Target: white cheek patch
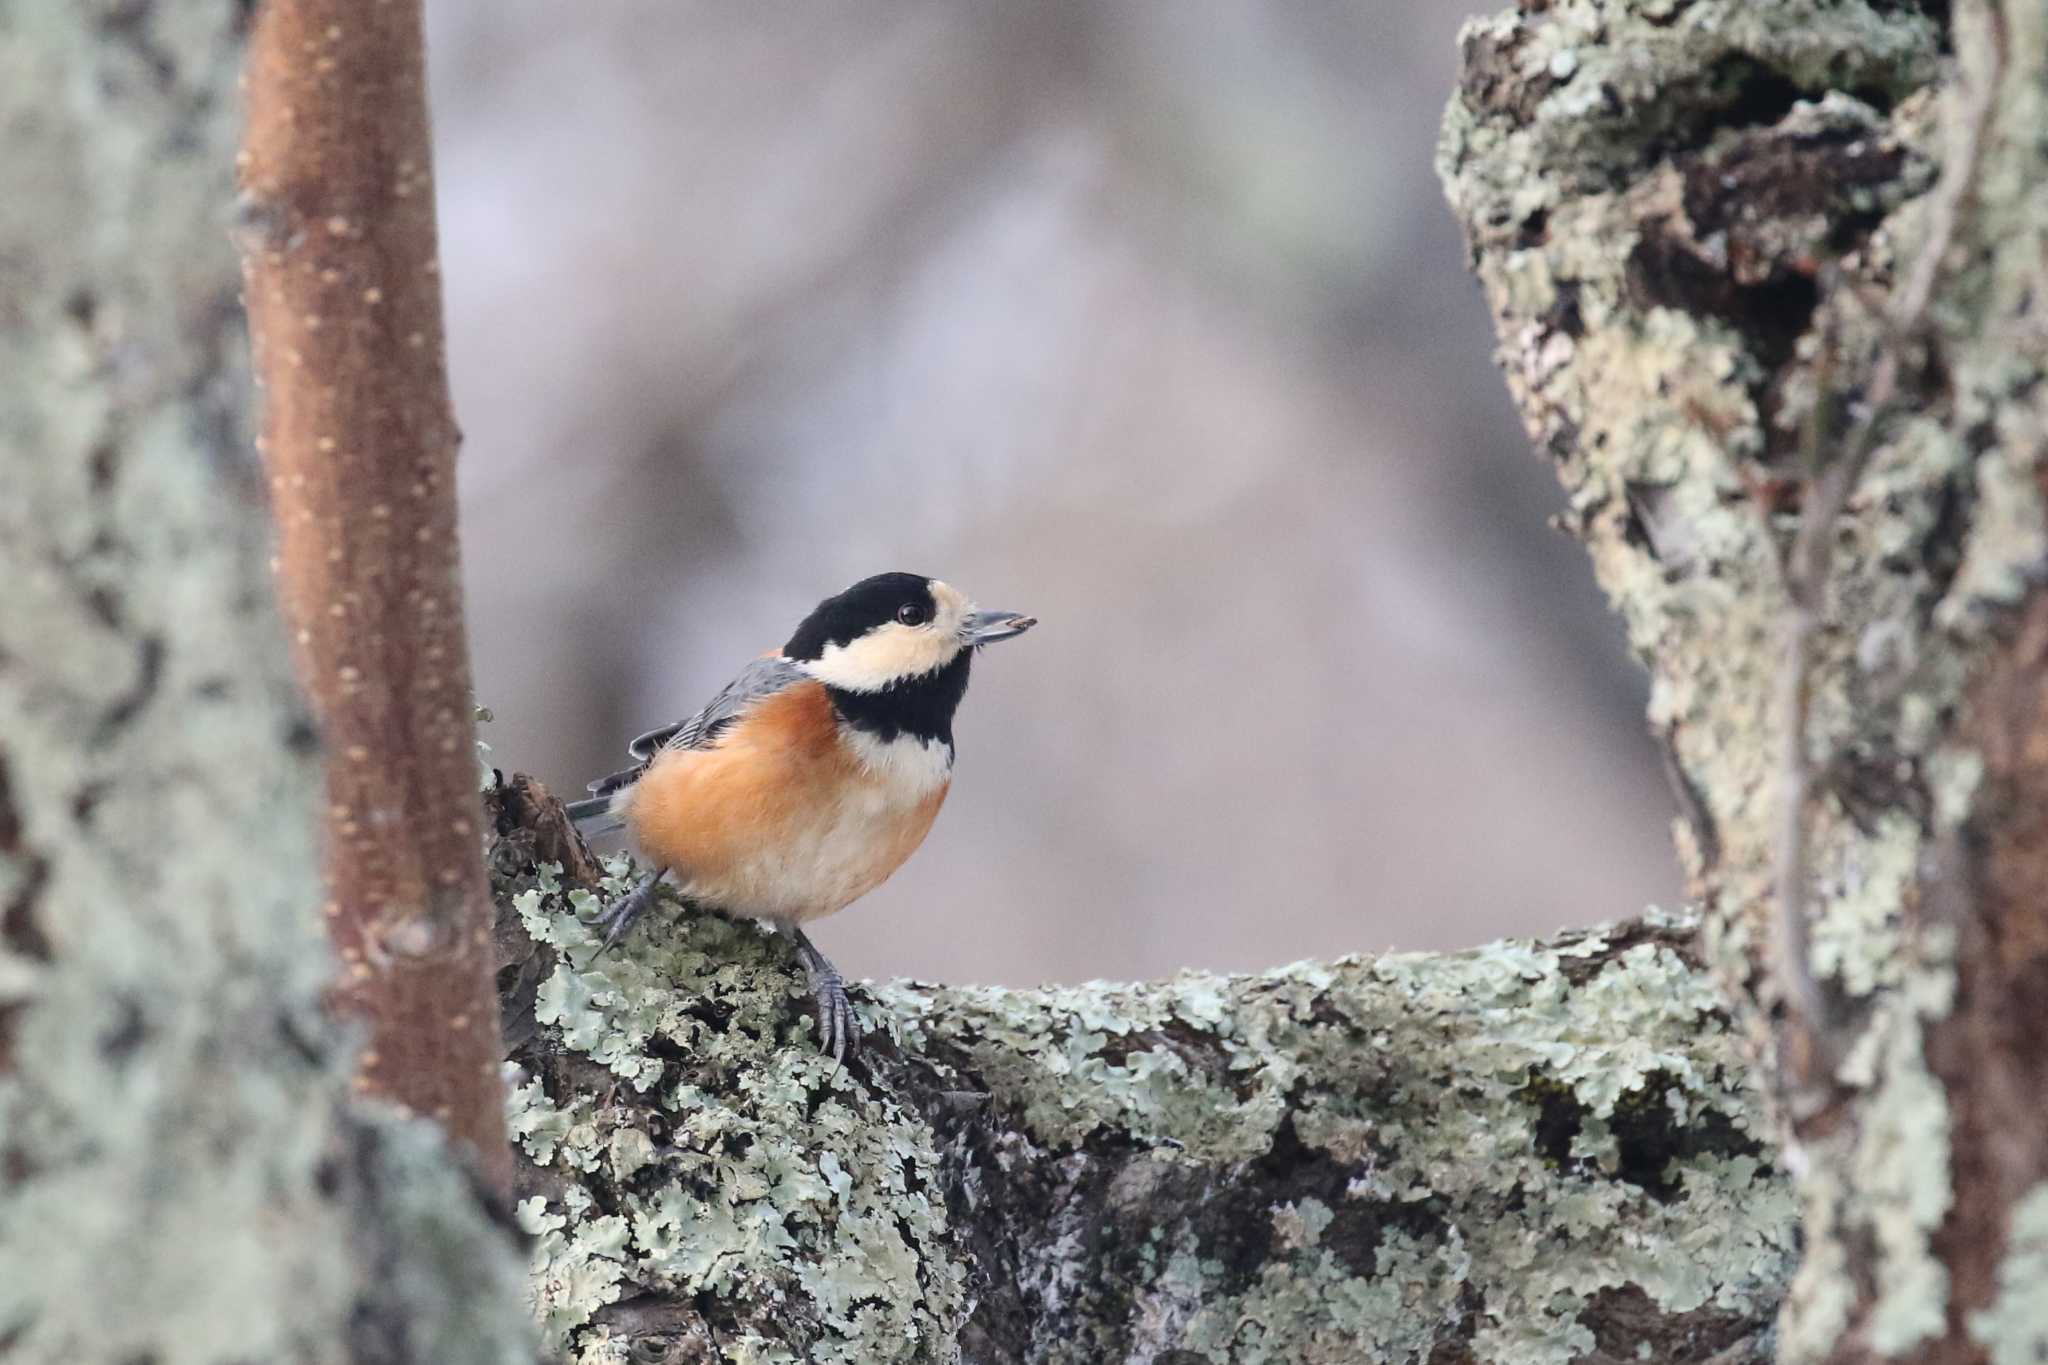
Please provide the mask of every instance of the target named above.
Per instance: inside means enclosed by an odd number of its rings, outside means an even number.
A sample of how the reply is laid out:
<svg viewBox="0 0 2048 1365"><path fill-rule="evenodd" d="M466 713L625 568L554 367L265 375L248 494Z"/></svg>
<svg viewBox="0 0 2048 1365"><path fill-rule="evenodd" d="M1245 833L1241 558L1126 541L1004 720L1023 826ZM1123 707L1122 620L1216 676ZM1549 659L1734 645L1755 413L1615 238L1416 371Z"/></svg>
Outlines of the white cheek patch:
<svg viewBox="0 0 2048 1365"><path fill-rule="evenodd" d="M931 628L934 633L950 639L960 638L972 605L963 593L942 581L934 580L930 585L935 607L935 617Z"/></svg>
<svg viewBox="0 0 2048 1365"><path fill-rule="evenodd" d="M934 672L952 662L961 648L957 629L948 630L938 625L912 628L896 623L888 623L849 643L828 645L817 660L805 664L806 671L828 685L855 692L877 692L903 680Z"/></svg>

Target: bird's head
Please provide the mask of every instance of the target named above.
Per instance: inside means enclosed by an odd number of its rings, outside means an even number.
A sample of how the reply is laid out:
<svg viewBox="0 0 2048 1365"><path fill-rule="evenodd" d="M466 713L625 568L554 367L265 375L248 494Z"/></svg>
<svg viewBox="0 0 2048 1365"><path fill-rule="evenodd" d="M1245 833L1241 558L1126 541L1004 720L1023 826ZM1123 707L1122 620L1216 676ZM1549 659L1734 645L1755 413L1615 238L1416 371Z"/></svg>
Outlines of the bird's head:
<svg viewBox="0 0 2048 1365"><path fill-rule="evenodd" d="M940 580L907 573L886 573L867 578L819 604L793 634L782 652L827 685L844 692L866 694L885 692L964 666L974 648L1019 635L1037 623L1033 617L1010 611L980 610L959 590Z"/></svg>

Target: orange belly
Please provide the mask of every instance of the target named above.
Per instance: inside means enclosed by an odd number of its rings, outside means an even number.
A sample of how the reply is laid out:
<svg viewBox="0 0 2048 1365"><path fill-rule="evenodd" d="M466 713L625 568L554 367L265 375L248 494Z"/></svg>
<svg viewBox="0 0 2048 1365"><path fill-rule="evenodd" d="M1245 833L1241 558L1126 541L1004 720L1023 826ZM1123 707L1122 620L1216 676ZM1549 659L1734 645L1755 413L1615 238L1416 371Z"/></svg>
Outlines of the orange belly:
<svg viewBox="0 0 2048 1365"><path fill-rule="evenodd" d="M762 700L711 749L663 751L617 807L647 858L669 867L685 895L733 914L798 922L833 913L885 881L924 840L949 789L941 768L912 773L866 763L839 740L836 717L821 687L797 687Z"/></svg>

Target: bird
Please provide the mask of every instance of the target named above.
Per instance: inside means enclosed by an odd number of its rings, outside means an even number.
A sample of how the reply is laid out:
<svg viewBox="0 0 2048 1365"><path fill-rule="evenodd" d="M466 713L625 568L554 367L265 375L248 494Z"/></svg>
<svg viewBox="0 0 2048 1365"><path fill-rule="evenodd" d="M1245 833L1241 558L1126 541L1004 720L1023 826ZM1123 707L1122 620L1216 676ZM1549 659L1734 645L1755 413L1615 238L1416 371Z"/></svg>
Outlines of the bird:
<svg viewBox="0 0 2048 1365"><path fill-rule="evenodd" d="M980 609L959 589L926 575L892 571L868 577L817 604L782 645L752 660L703 707L682 720L642 733L627 746L634 765L588 783L589 798L568 805L569 817L588 835L625 830L641 853L646 874L598 920L607 952L652 904L663 877L671 877L686 902L768 922L793 942L811 994L821 1048L838 1064L860 1041L842 976L803 931L803 924L836 912L886 881L923 843L949 790L955 757L953 722L979 648L1024 634L1038 619L1016 611Z"/></svg>

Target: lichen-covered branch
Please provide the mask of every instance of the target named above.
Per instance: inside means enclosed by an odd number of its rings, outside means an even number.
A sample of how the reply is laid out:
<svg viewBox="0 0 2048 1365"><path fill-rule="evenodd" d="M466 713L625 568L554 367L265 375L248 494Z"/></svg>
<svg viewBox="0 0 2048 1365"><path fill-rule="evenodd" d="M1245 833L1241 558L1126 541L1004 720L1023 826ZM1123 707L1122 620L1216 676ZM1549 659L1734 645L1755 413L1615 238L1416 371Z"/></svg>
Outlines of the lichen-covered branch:
<svg viewBox="0 0 2048 1365"><path fill-rule="evenodd" d="M247 373L229 225L243 10L220 0L156 0L156 4L15 4L0 19L0 115L7 171L0 197L0 1267L0 1359L23 1362L507 1364L534 1358L518 1309L518 1267L509 1238L431 1128L350 1107L350 1042L320 1007L330 962L319 929L316 738L290 680L265 566L267 517L245 417Z"/></svg>
<svg viewBox="0 0 2048 1365"><path fill-rule="evenodd" d="M1783 1323L1786 1359L2034 1360L2048 1350L2048 1297L2019 1289L2040 1254L2039 1194L2048 1178L2048 1135L2037 1115L2048 1072L2048 719L2048 524L2042 510L2048 391L2048 10L1996 0L1935 5L1707 0L1561 1L1471 24L1463 39L1463 76L1445 122L1440 164L1499 330L1502 366L1534 440L1555 465L1595 568L1654 678L1650 720L1672 749L1689 819L1679 838L1717 967L1772 1078L1802 1184L1807 1254Z"/></svg>
<svg viewBox="0 0 2048 1365"><path fill-rule="evenodd" d="M549 1339L578 1362L732 1361L1214 1362L1760 1360L1792 1256L1792 1202L1763 1140L1746 1063L1692 954L1690 923L1661 919L1449 955L1357 958L1235 978L1186 973L1168 982L1020 991L900 983L869 988L858 1000L869 1041L858 1066L840 1071L817 1052L787 946L756 926L672 907L640 936L600 959L590 921L624 876L592 890L558 872L574 845L525 783L495 792L508 1031L525 1078L514 1092L512 1124L524 1163L520 1217L537 1238L533 1290Z"/></svg>
<svg viewBox="0 0 2048 1365"><path fill-rule="evenodd" d="M476 852L473 706L461 601L455 491L456 435L445 370L419 0L269 0L256 11L247 64L248 117L240 159L244 275L262 403L264 457L278 529L278 580L299 674L325 742L325 921L344 965L338 995L370 1028L358 1065L363 1088L442 1122L500 1183L508 1175L488 961L491 897Z"/></svg>

